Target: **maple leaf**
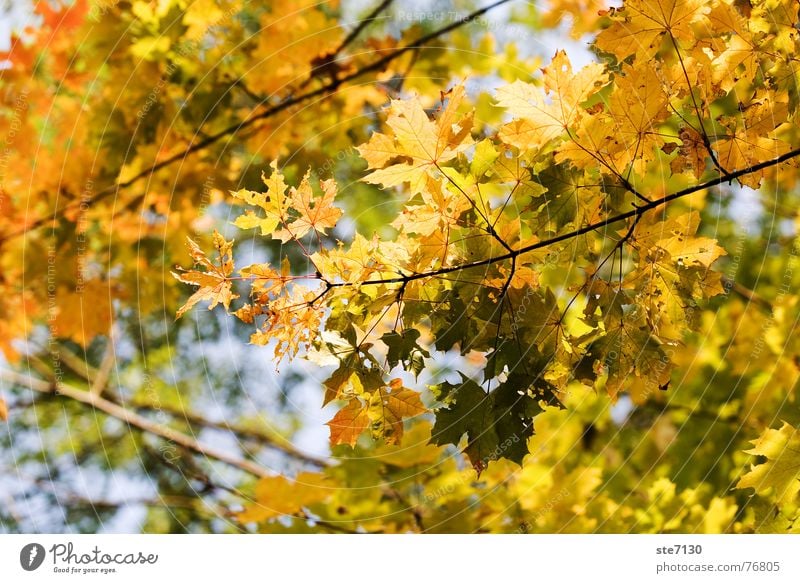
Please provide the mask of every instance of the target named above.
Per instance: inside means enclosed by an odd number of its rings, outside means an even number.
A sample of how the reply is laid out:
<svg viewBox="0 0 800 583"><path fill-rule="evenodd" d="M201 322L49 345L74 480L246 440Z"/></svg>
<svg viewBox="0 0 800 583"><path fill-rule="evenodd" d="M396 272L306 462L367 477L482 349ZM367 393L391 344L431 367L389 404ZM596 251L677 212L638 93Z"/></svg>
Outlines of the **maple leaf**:
<svg viewBox="0 0 800 583"><path fill-rule="evenodd" d="M415 329L408 329L399 333L395 331L384 334L380 339L388 346L387 362L390 367L396 366L401 362L418 376L424 367L424 358L430 357L430 352L419 346L417 342L420 336L420 332Z"/></svg>
<svg viewBox="0 0 800 583"><path fill-rule="evenodd" d="M334 227L342 214L341 210L333 205L337 190L335 181L331 179L320 182L323 192L321 197L314 197L312 189L308 179L311 174L307 173L298 188L292 190L292 207L299 213L299 217L292 222L289 230L295 238L300 239L308 232L312 230L322 234L326 234L326 229Z"/></svg>
<svg viewBox="0 0 800 583"><path fill-rule="evenodd" d="M710 270L713 263L726 253L714 239L694 236L700 224L700 214L695 211L661 221L651 212L642 217L633 233L631 244L639 252L640 270L631 273L626 279L625 284L638 290L638 302L648 309L654 331L664 337L676 339L680 338L685 326L693 323L686 315L693 316L697 313L695 298L708 298L723 292L720 285L721 275Z"/></svg>
<svg viewBox="0 0 800 583"><path fill-rule="evenodd" d="M625 168L633 161L635 171L643 174L647 164L656 157L656 148L663 142L657 125L668 116L669 94L656 67L648 64L634 68L627 64L622 67L621 74L615 78L614 89L609 99L608 111L614 122L613 131L618 147L613 155L618 168Z"/></svg>
<svg viewBox="0 0 800 583"><path fill-rule="evenodd" d="M506 109L518 121L513 121L508 129L501 129L501 137L513 139L513 145L522 148L541 147L553 139L562 135L583 117L585 110L582 105L608 82L608 75L602 64L594 63L586 66L577 73L573 73L570 61L565 51L558 51L548 66L543 69L544 91L535 85L518 80L496 90L497 105ZM549 94L550 102L545 99Z"/></svg>
<svg viewBox="0 0 800 583"><path fill-rule="evenodd" d="M538 400L527 393L532 383L516 373L490 393L485 392L477 383L461 374L462 382L458 385L444 383L434 388L434 394L445 406L436 410L436 420L432 433L431 443L438 445L452 444L458 445L463 435L467 436L466 452L474 468L480 473L485 469L490 461L506 458L520 464L528 452L527 441L533 433L533 417L541 411Z"/></svg>
<svg viewBox="0 0 800 583"><path fill-rule="evenodd" d="M771 489L771 496L780 505L787 505L795 502L800 492L800 430L785 422L780 429L768 429L757 439L752 442L754 447L745 451L749 454L766 458L765 462L750 466L750 470L741 477L736 486L738 489L753 488L758 494Z"/></svg>
<svg viewBox="0 0 800 583"><path fill-rule="evenodd" d="M230 276L234 268L234 262L232 256L233 241L226 241L219 232L214 231L213 240L218 256L219 265L214 264L194 241L187 239L187 243L191 257L194 259L195 265L201 267L203 271L197 270L172 272L173 277L179 281L195 286L199 288L177 312L176 318L179 318L200 301L210 301L209 311L221 303L228 311L231 300L239 297L232 290L232 282Z"/></svg>
<svg viewBox="0 0 800 583"><path fill-rule="evenodd" d="M316 302L320 296L319 292L302 285L295 284L285 293L266 301L264 308L267 316L262 326L251 335L250 343L263 346L275 340L274 356L278 362L286 356L293 357L297 355L301 348L308 348L320 333L323 310Z"/></svg>
<svg viewBox="0 0 800 583"><path fill-rule="evenodd" d="M364 405L358 398L352 398L345 407L338 411L330 421L326 423L330 429L330 445L346 444L354 447L360 435L365 431L369 424L370 420L368 412L368 406Z"/></svg>
<svg viewBox="0 0 800 583"><path fill-rule="evenodd" d="M261 478L255 486L255 499L252 504L248 504L244 511L237 514L238 520L244 523L259 522L278 517L295 515L306 507L326 499L334 494L328 480L324 475L307 472L301 472L292 480L279 476Z"/></svg>
<svg viewBox="0 0 800 583"><path fill-rule="evenodd" d="M266 303L271 298L278 297L285 289L286 285L291 278L291 266L288 258L285 257L281 264L281 269L280 273L268 264L253 264L242 268L238 271L242 277L251 281L251 296L257 299L261 303Z"/></svg>
<svg viewBox="0 0 800 583"><path fill-rule="evenodd" d="M731 35L727 43L721 43L716 46L717 52L713 59L712 81L719 84L724 91L731 91L740 79L752 79L756 76L760 63L760 35L755 30L751 30L751 21L739 12L734 3L722 2L715 2L712 7L707 19L716 30L730 31ZM758 28L753 25L752 29Z"/></svg>
<svg viewBox="0 0 800 583"><path fill-rule="evenodd" d="M705 171L709 157L709 153L705 146L704 141L700 133L693 128L688 126L682 126L679 131L678 137L682 141L678 149L678 154L672 161L670 165L671 171L677 174L691 169L695 178L700 178Z"/></svg>
<svg viewBox="0 0 800 583"><path fill-rule="evenodd" d="M298 187L288 187L277 165L277 161L273 161L271 165L272 171L269 177L262 175L262 179L267 187L267 193L258 193L243 189L231 194L250 205L260 207L265 212L265 217L260 217L251 210L247 210L233 222L236 226L243 229L260 228L263 235L269 235L285 243L292 239L300 239L312 230L321 234L326 234L327 229L334 227L342 214L341 210L333 205L337 192L336 182L332 179L320 181L322 192L321 196L315 196L310 180L311 175L310 170L305 174Z"/></svg>
<svg viewBox="0 0 800 583"><path fill-rule="evenodd" d="M353 381L358 382L353 370L342 361L338 368L332 373L330 377L323 382L325 389L325 393L323 403L323 407L331 401L339 397L343 394L347 387L351 385Z"/></svg>
<svg viewBox="0 0 800 583"><path fill-rule="evenodd" d="M700 225L700 215L697 210L675 216L663 221L658 219L658 213L651 212L644 215L637 224L632 237L632 244L640 251L641 257L645 257L648 253L654 253L660 262L664 260L663 252L669 253L669 257L677 266L684 267L692 265L698 265L707 268L720 257L727 253L718 245L716 240L704 237L697 237L696 233Z"/></svg>
<svg viewBox="0 0 800 583"><path fill-rule="evenodd" d="M787 121L789 111L785 96L770 97L760 94L761 99L756 98L739 116L722 118L722 123L728 130L728 135L714 143L720 164L729 171L739 170L777 157L789 151L791 145L775 136L776 130ZM757 189L766 171L762 170L748 174L738 179L741 184Z"/></svg>
<svg viewBox="0 0 800 583"><path fill-rule="evenodd" d="M399 444L403 435L403 419L413 417L424 414L427 410L422 403L419 392L403 387L401 379L393 379L388 386L382 387L375 391L370 400L368 413L372 428L373 437L381 439L390 444Z"/></svg>
<svg viewBox="0 0 800 583"><path fill-rule="evenodd" d="M645 317L643 309L636 305L625 305L620 316L613 316L605 319L605 334L601 339L592 345L590 353L597 357L596 366L607 373L606 390L610 396L615 397L623 390L629 390L634 403L642 403L661 387L668 385L674 365L664 350L663 343L654 335L650 324Z"/></svg>
<svg viewBox="0 0 800 583"><path fill-rule="evenodd" d="M262 174L262 180L267 187L267 193L258 193L244 189L230 193L235 197L252 206L260 207L265 212L265 217L261 218L251 210L246 210L244 214L238 217L233 224L242 229L260 228L262 235L272 235L283 241L287 241L292 237L284 229L277 229L288 221L288 210L292 200L286 193L288 188L280 171L277 166L277 159L270 164L272 171L269 178Z"/></svg>
<svg viewBox="0 0 800 583"><path fill-rule="evenodd" d="M637 61L645 61L653 57L660 50L663 39L669 34L678 39L695 42L694 26L701 30L708 26L705 16L709 10L702 0L627 0L622 8L613 11L611 26L599 34L595 42L596 46L603 51L615 55L620 62L631 55L636 55Z"/></svg>
<svg viewBox="0 0 800 583"><path fill-rule="evenodd" d="M471 145L472 114L459 116L458 109L464 98L464 86L458 85L448 92L448 103L438 120L430 120L418 99L393 100L389 108L387 124L393 133L389 134L374 133L368 143L356 148L373 171L364 177L365 181L387 187L408 183L412 193L422 192L430 172L438 166L451 160Z"/></svg>
<svg viewBox="0 0 800 583"><path fill-rule="evenodd" d="M341 366L326 383L327 389L339 393L345 384L352 383L356 384L355 392L359 393L360 397L352 397L346 406L340 410L327 424L330 428L330 441L332 445L342 444L355 445L359 436L369 427L373 437L389 444L399 444L403 435L403 419L426 413L427 409L421 403L419 392L403 387L401 379L393 379L388 385L384 385L378 377L365 387L357 376ZM379 386L373 388L375 380Z"/></svg>

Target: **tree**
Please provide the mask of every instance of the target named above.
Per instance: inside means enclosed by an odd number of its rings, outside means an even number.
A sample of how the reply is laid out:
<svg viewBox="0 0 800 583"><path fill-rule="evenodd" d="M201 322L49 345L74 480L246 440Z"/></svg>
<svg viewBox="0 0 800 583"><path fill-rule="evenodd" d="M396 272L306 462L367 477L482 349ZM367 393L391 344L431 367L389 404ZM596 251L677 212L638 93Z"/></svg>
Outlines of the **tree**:
<svg viewBox="0 0 800 583"><path fill-rule="evenodd" d="M107 474L120 469L157 478L151 512L143 530L257 529L268 532L797 532L800 351L796 338L797 159L800 154L796 73L798 6L790 1L630 0L617 10L553 1L544 13L512 3L510 18L493 17L503 0L470 11L411 12L386 0L348 24L349 5L251 6L244 1L191 2L75 3L58 11L40 7L43 24L9 51L6 71L7 152L3 178L4 344L14 396L0 411L9 418L12 453L18 432L46 427L62 448ZM249 408L238 370L262 379L264 359L285 385L316 383L319 403L326 407L332 456L311 455L291 443L298 414L283 410L274 429ZM591 37L589 65L573 66L568 50L558 50L542 64L503 39L551 26ZM235 369L197 370L191 351L224 331L255 346ZM231 449L210 446L198 428L237 438ZM748 196L764 209L738 225ZM220 420L207 404L217 390L226 400ZM63 413L83 433L77 441L63 433ZM34 449L21 459L50 461L55 454ZM94 529L100 516L81 515L78 528ZM25 130L40 137L32 143L8 143ZM217 342L207 360L225 351Z"/></svg>

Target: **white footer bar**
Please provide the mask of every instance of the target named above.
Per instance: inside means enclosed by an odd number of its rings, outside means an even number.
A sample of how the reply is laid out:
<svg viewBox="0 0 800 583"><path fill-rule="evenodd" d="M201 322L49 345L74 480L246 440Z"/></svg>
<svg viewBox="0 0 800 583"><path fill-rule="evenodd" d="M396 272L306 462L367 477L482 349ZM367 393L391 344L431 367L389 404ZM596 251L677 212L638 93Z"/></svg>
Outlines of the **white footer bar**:
<svg viewBox="0 0 800 583"><path fill-rule="evenodd" d="M800 582L800 538L787 535L382 535L0 535L0 581L97 581L143 583L162 581L228 581L232 576L251 581L254 575L261 581L323 581L327 583L351 583L370 580L382 583L522 581L611 581L615 583L659 581L768 582Z"/></svg>

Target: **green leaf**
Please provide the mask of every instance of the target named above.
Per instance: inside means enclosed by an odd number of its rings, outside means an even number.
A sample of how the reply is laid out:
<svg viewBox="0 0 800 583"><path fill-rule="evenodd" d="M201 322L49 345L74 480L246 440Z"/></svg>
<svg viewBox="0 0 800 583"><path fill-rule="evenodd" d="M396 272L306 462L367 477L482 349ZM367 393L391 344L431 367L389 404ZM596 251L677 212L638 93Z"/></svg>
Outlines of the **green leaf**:
<svg viewBox="0 0 800 583"><path fill-rule="evenodd" d="M424 358L430 356L429 352L418 345L417 341L420 336L420 331L413 329L407 329L400 333L394 331L384 334L380 339L388 346L387 360L390 368L393 368L402 362L406 370L411 370L417 378L424 367Z"/></svg>
<svg viewBox="0 0 800 583"><path fill-rule="evenodd" d="M533 418L542 411L539 401L548 391L537 390L527 375L513 374L504 382L488 393L472 380L462 375L462 384L443 383L432 389L436 397L448 404L436 411L436 422L433 429L431 442L438 445L452 444L457 445L466 433L467 439L466 452L473 466L479 474L485 469L490 461L505 458L521 465L524 457L528 452L527 441L534 433Z"/></svg>

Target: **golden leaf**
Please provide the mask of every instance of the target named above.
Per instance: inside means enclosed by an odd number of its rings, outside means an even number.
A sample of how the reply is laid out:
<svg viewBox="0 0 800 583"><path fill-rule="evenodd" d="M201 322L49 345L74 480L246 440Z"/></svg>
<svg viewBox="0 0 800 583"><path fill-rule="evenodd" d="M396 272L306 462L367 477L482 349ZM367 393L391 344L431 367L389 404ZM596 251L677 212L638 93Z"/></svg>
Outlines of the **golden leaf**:
<svg viewBox="0 0 800 583"><path fill-rule="evenodd" d="M215 230L213 238L218 257L219 266L212 263L194 241L187 239L189 251L197 266L202 267L204 271L194 270L188 271L172 272L173 276L179 281L193 285L199 288L177 312L176 318L179 318L199 302L206 300L210 302L209 311L221 303L228 311L231 300L239 297L232 292L232 282L230 276L234 268L232 253L233 241L227 241Z"/></svg>

